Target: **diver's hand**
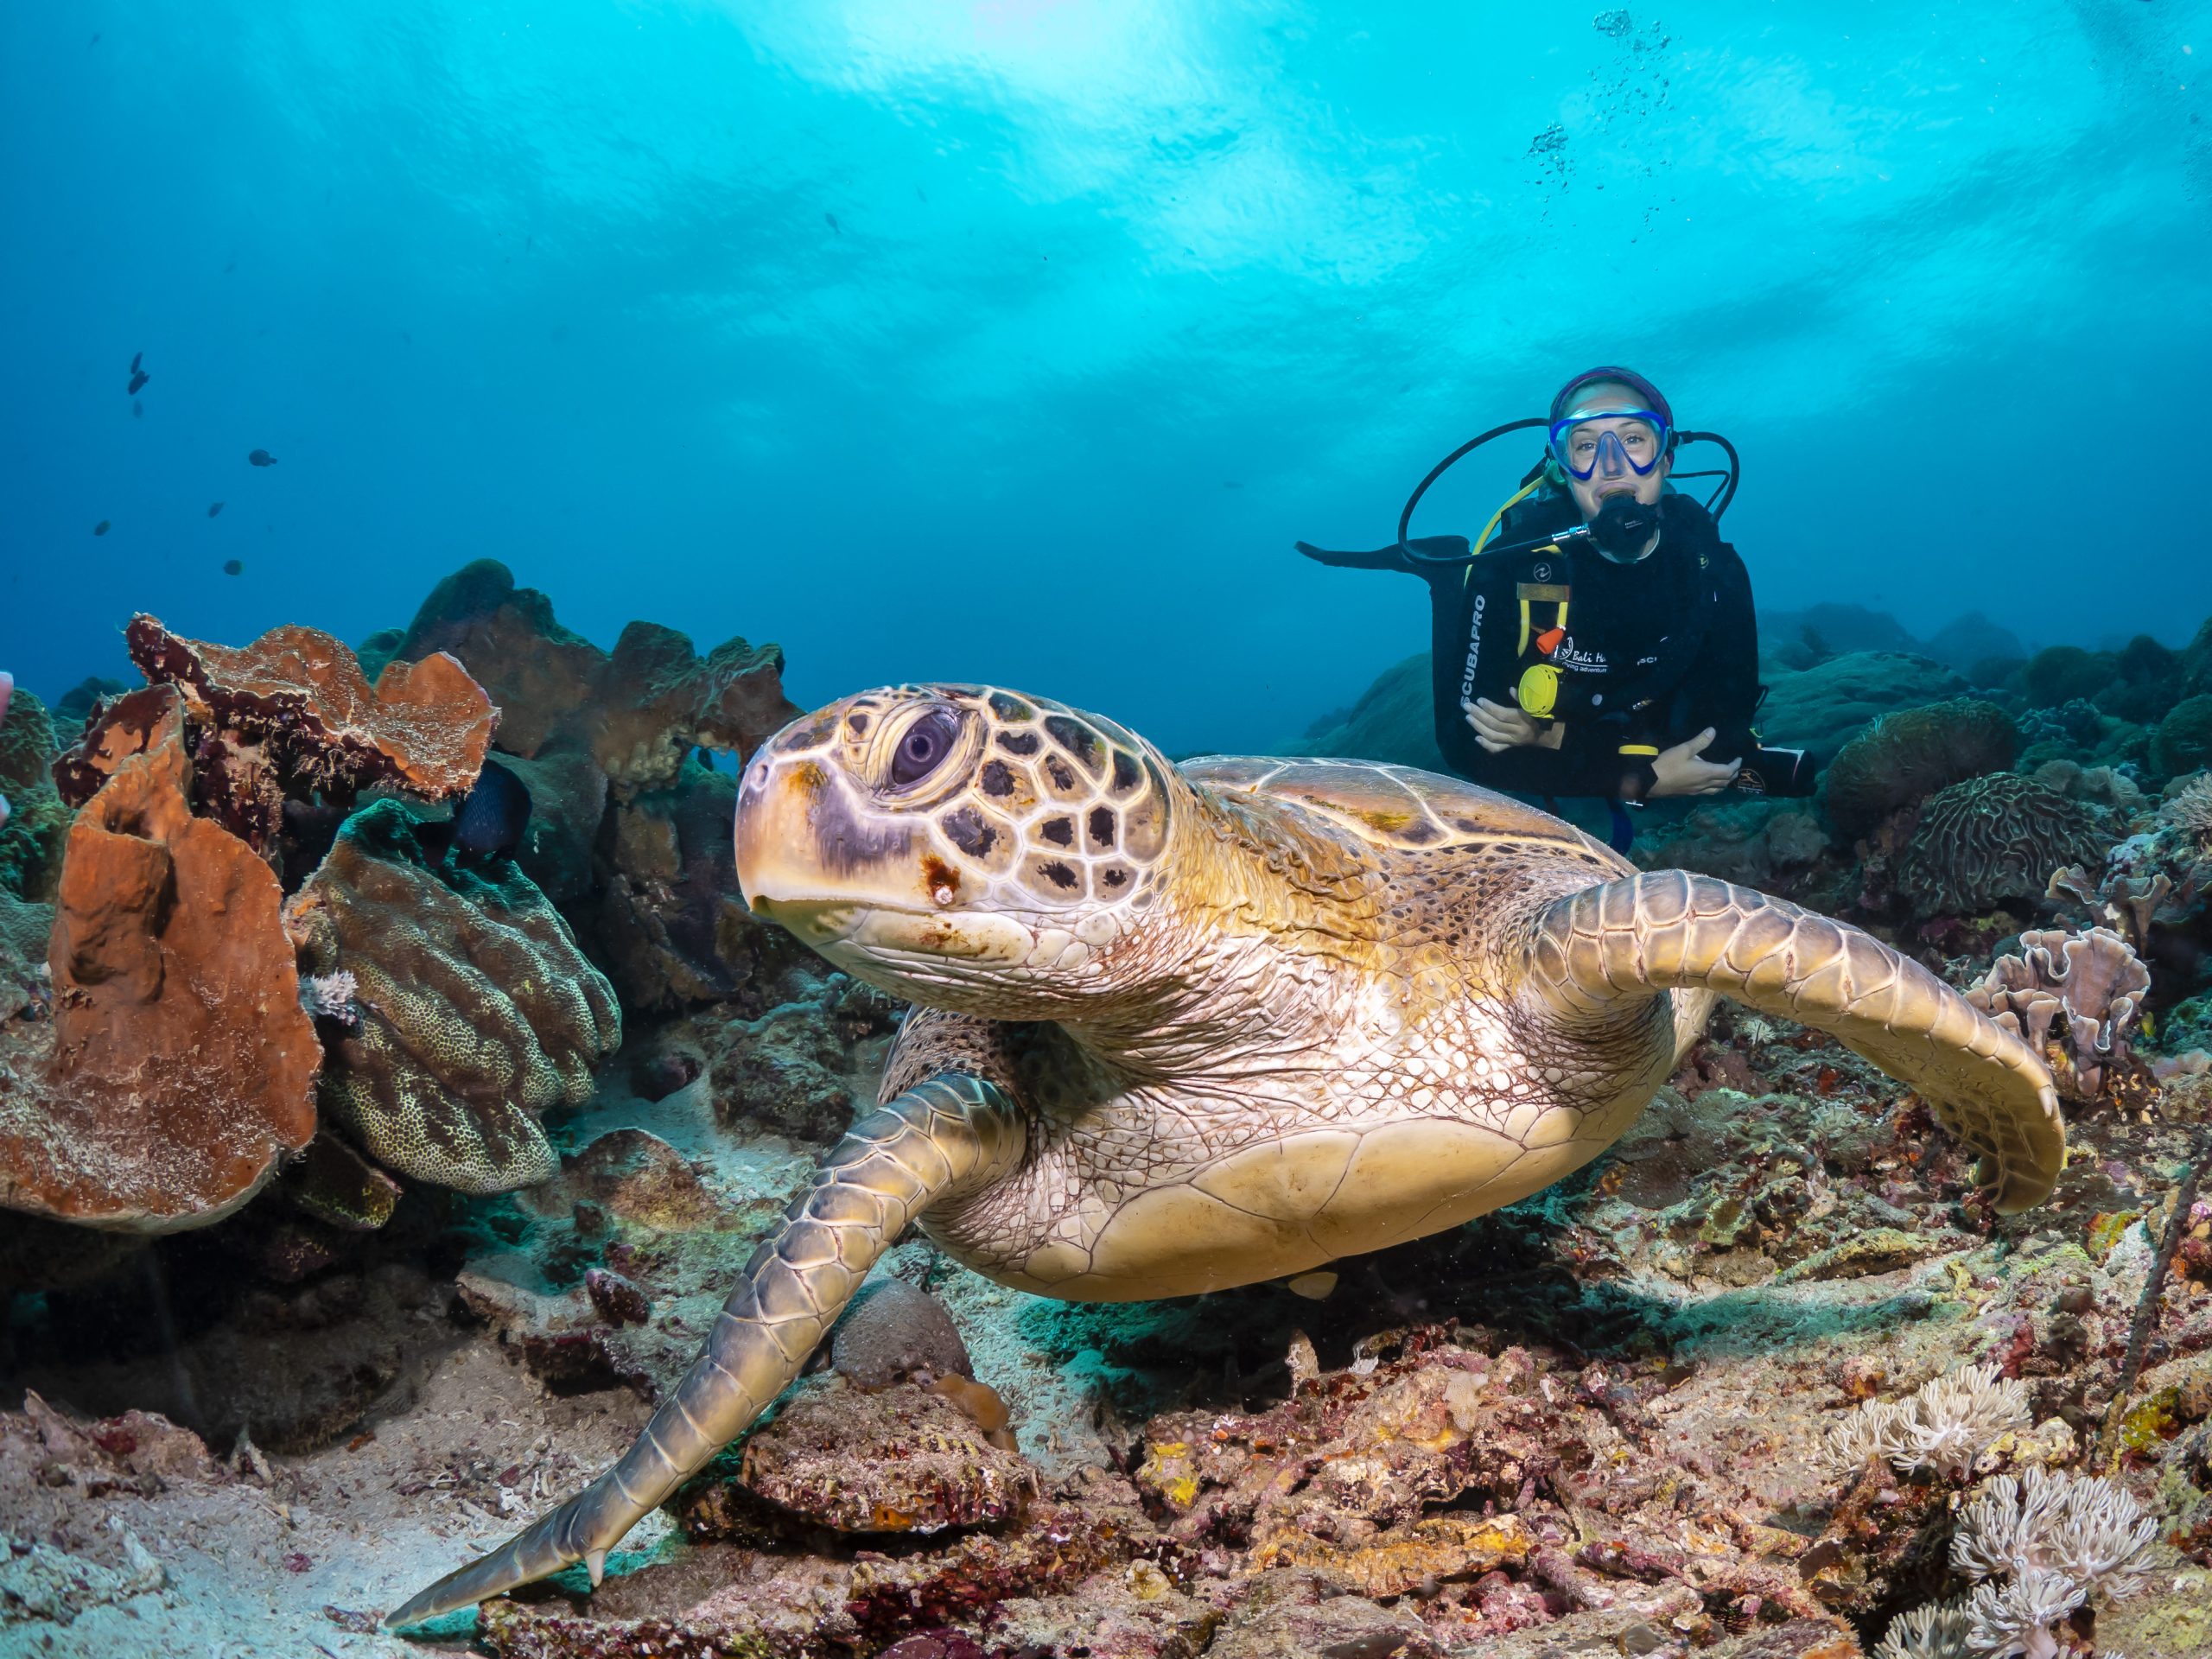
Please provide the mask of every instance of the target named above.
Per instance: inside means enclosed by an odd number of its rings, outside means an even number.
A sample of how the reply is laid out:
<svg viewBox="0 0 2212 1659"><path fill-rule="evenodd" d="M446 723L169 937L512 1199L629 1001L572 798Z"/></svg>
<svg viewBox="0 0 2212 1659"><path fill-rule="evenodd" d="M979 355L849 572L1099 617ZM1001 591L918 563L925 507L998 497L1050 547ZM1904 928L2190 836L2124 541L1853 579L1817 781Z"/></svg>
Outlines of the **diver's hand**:
<svg viewBox="0 0 2212 1659"><path fill-rule="evenodd" d="M1510 748L1539 744L1546 734L1536 721L1518 708L1497 704L1484 698L1461 703L1478 744L1489 753L1501 753Z"/></svg>
<svg viewBox="0 0 2212 1659"><path fill-rule="evenodd" d="M1726 789L1734 781L1741 766L1741 760L1722 762L1701 760L1701 753L1716 737L1716 730L1709 727L1693 738L1660 753L1652 761L1656 782L1647 798L1712 794Z"/></svg>

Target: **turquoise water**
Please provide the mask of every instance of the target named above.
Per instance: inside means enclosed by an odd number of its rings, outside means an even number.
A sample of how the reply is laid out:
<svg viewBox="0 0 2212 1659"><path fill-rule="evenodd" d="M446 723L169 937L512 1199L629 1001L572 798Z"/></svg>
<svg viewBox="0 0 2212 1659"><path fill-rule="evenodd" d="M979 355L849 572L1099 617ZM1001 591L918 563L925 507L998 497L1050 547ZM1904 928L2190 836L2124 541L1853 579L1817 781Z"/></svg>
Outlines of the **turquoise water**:
<svg viewBox="0 0 2212 1659"><path fill-rule="evenodd" d="M1684 423L1732 435L1747 473L1728 522L1768 609L1840 598L1889 607L1923 636L1974 607L2033 641L2187 634L2212 606L2204 404L2212 373L2211 5L2137 0L1971 4L1395 5L928 3L112 3L0 10L0 350L1 664L50 696L87 673L124 674L118 626L133 609L226 641L297 620L353 638L406 620L432 581L469 557L497 555L602 644L632 615L784 644L799 702L901 677L998 679L1113 713L1173 748L1278 742L1426 640L1419 583L1304 566L1292 540L1378 544L1421 471L1475 429L1539 409L1568 372L1624 359L1667 387ZM1422 529L1471 531L1528 458L1516 451L1438 492Z"/></svg>

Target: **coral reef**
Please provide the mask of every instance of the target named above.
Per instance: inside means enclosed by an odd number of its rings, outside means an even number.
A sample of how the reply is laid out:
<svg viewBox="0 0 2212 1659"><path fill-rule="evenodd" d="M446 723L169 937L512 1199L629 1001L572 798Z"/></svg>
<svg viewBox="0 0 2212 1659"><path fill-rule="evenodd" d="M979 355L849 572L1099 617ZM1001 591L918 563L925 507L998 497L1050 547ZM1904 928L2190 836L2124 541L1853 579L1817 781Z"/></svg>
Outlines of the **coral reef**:
<svg viewBox="0 0 2212 1659"><path fill-rule="evenodd" d="M70 829L48 959L55 1010L51 1024L0 1036L0 1205L79 1223L149 1233L207 1224L238 1208L269 1179L281 1157L304 1146L315 1131L314 1086L321 1056L279 918L281 897L274 874L240 841L189 811L193 770L185 753L181 711L174 705L149 748L120 762Z"/></svg>
<svg viewBox="0 0 2212 1659"><path fill-rule="evenodd" d="M1834 757L1869 722L1891 712L1964 696L1971 689L1961 676L1925 658L1892 651L1862 651L1839 655L1800 671L1777 676L1760 712L1761 729L1772 734L1770 741L1805 747L1824 761Z"/></svg>
<svg viewBox="0 0 2212 1659"><path fill-rule="evenodd" d="M1865 835L1891 812L1967 779L2010 769L2018 748L2019 735L2005 710L1980 698L1959 698L1886 715L1844 746L1826 771L1821 785L1825 807L1838 832L1847 841Z"/></svg>
<svg viewBox="0 0 2212 1659"><path fill-rule="evenodd" d="M658 625L637 621L625 628L611 656L559 626L543 594L515 586L511 571L495 561L481 560L446 579L427 600L395 650L395 661L411 661L441 651L452 652L484 684L504 711L500 747L530 759L564 739L588 753L620 798L674 784L690 750L699 746L744 753L802 711L783 696L781 649L732 639L700 658L686 636Z"/></svg>
<svg viewBox="0 0 2212 1659"><path fill-rule="evenodd" d="M153 685L174 685L181 695L197 809L260 851L275 849L287 800L348 805L363 789L385 785L430 800L465 796L482 768L496 715L486 696L453 658L436 653L418 663L389 664L372 688L349 649L317 630L289 625L271 630L245 648L223 647L175 636L151 616L139 615L125 631L131 658ZM147 724L134 699L125 698L94 710L79 741L54 771L66 800L76 806L88 798L113 750L106 728L118 721L134 732Z"/></svg>
<svg viewBox="0 0 2212 1659"><path fill-rule="evenodd" d="M14 686L10 677L0 674L0 891L36 901L50 899L57 879L68 815L49 779L47 770L56 747L53 725L42 704L30 692Z"/></svg>
<svg viewBox="0 0 2212 1659"><path fill-rule="evenodd" d="M2170 775L2186 773L2212 765L2212 695L2197 695L2176 704L2159 721L2152 741L2151 756L2157 771Z"/></svg>
<svg viewBox="0 0 2212 1659"><path fill-rule="evenodd" d="M422 845L418 818L402 804L385 800L350 818L320 868L285 909L284 924L297 944L301 964L315 976L351 973L357 1019L333 1044L321 1091L325 1109L384 1166L418 1179L481 1194L550 1179L556 1163L537 1121L548 1109L580 1103L590 1092L592 1067L620 1044L620 1016L612 988L582 956L556 911L512 863L479 872L432 858Z"/></svg>
<svg viewBox="0 0 2212 1659"><path fill-rule="evenodd" d="M2094 928L2076 935L2059 930L2026 931L2020 936L2018 953L1998 957L1980 985L1967 991L1968 1001L2053 1058L2053 1070L2062 1094L2078 1101L2090 1100L2126 1072L2131 1062L2130 1044L2151 976L2125 938L2108 929Z"/></svg>
<svg viewBox="0 0 2212 1659"><path fill-rule="evenodd" d="M1925 915L1982 912L2008 900L2041 899L2055 871L2069 864L2101 863L2113 837L2102 812L2027 779L2003 773L1966 780L1939 791L1922 804L1916 825L1896 862L1897 889Z"/></svg>

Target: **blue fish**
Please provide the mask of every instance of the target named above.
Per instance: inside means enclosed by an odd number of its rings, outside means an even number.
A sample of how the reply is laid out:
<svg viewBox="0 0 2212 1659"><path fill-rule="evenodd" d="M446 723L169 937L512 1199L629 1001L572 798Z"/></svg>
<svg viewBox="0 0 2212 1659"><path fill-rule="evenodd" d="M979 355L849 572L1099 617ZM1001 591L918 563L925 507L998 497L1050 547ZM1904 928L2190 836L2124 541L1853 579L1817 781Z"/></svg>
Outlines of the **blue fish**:
<svg viewBox="0 0 2212 1659"><path fill-rule="evenodd" d="M521 842L531 813L531 800L527 789L514 773L488 759L474 786L455 813L453 823L453 843L463 854L485 858L512 855Z"/></svg>

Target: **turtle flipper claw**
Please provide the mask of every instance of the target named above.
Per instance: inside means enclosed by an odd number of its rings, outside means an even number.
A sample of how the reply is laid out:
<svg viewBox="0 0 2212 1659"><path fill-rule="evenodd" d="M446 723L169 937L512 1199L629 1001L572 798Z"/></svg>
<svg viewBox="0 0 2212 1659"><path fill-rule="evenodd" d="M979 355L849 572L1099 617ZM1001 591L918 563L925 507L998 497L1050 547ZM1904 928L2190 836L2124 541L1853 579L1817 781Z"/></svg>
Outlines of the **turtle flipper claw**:
<svg viewBox="0 0 2212 1659"><path fill-rule="evenodd" d="M602 1579L607 1553L636 1523L747 1428L797 1375L879 1257L921 1211L948 1195L998 1179L1020 1158L1024 1139L1020 1116L996 1085L968 1075L943 1075L918 1083L854 1125L792 1206L779 1232L756 1253L744 1283L730 1297L689 1372L621 1459L588 1487L495 1552L442 1579L385 1618L385 1628L397 1629L455 1611L584 1561L595 1588Z"/></svg>

